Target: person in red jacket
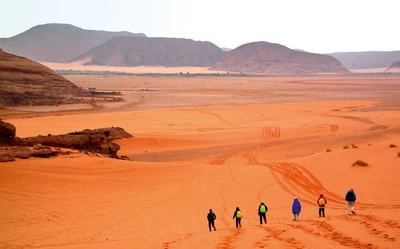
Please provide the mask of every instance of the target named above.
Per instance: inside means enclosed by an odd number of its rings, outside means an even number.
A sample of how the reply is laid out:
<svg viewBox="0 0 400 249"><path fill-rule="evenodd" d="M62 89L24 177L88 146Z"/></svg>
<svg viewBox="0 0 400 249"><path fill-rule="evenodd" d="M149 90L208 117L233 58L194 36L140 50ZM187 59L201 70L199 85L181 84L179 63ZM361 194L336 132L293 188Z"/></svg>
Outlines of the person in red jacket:
<svg viewBox="0 0 400 249"><path fill-rule="evenodd" d="M319 217L325 217L325 206L327 202L323 194L320 194L319 199L318 197L317 203L319 206Z"/></svg>

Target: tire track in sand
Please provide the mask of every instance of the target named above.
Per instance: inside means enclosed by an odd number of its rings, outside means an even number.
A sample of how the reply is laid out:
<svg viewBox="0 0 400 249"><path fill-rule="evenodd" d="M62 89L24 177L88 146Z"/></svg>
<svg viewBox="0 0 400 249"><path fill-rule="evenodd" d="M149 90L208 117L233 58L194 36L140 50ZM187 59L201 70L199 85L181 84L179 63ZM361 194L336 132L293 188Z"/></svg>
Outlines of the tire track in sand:
<svg viewBox="0 0 400 249"><path fill-rule="evenodd" d="M231 127L236 128L237 128L237 127L223 118L219 115L211 112L207 112L199 108L193 108L203 114L210 115L215 117L221 121L222 122L226 124Z"/></svg>
<svg viewBox="0 0 400 249"><path fill-rule="evenodd" d="M273 142L280 138L280 127L267 127L262 129L261 134L260 142L256 147L264 146L268 143ZM210 164L218 165L222 165L225 161L231 158L232 156L237 155L237 153L233 153L231 154L221 158L216 159L210 162ZM251 157L251 156L253 149L250 149L245 153L245 157Z"/></svg>
<svg viewBox="0 0 400 249"><path fill-rule="evenodd" d="M304 167L293 163L287 163L283 162L279 163L264 163L259 161L258 158L259 154L263 152L263 147L267 144L275 141L280 138L280 127L268 127L263 129L258 146L246 152L244 156L248 161L250 165L261 165L268 168L278 184L287 192L294 196L303 195L301 196L306 197L302 200L310 204L314 204L315 195L316 197L322 192L329 196L330 202L342 205L343 202L342 197L335 194L326 189L320 181L308 170ZM331 126L332 133L337 131L337 126Z"/></svg>

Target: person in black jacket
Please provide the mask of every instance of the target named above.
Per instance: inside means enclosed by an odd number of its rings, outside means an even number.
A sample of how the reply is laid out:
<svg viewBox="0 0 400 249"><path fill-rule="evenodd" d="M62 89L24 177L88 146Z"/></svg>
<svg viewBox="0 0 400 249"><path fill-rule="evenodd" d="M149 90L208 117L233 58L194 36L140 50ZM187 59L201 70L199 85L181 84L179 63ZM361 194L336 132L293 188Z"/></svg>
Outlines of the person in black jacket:
<svg viewBox="0 0 400 249"><path fill-rule="evenodd" d="M208 223L209 231L211 231L211 226L214 230L215 232L216 230L215 225L214 220L215 222L216 217L215 213L212 212L212 209L210 209L208 215L207 214Z"/></svg>
<svg viewBox="0 0 400 249"><path fill-rule="evenodd" d="M356 195L353 189L350 189L346 194L345 199L347 203L347 209L349 216L350 214L350 212L355 215L354 206L356 199Z"/></svg>
<svg viewBox="0 0 400 249"><path fill-rule="evenodd" d="M260 218L260 223L261 225L264 219L264 223L267 224L266 215L266 213L268 210L267 206L263 203L265 202L261 202L261 203L258 208L258 214Z"/></svg>
<svg viewBox="0 0 400 249"><path fill-rule="evenodd" d="M238 208L240 207L236 207L236 209L233 215L233 219L237 218L236 219L236 228L241 227L241 220L243 216L243 215L240 209Z"/></svg>

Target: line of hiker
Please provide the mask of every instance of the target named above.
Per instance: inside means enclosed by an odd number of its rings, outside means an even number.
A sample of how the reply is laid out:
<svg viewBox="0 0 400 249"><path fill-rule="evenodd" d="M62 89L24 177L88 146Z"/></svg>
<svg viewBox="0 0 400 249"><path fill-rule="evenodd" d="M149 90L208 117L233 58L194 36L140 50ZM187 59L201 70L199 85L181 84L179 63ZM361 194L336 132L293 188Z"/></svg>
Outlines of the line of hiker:
<svg viewBox="0 0 400 249"><path fill-rule="evenodd" d="M356 200L356 195L353 189L351 189L346 193L345 198L347 205L347 209L349 216L350 213L355 214L354 208L354 204ZM267 224L267 220L266 213L268 212L268 208L262 200L258 208L259 221L262 226L263 223ZM298 198L295 196L292 205L293 220L298 220L301 212L301 204ZM325 206L327 203L327 201L323 194L320 194L317 200L317 202L319 209L318 211L319 217L325 217ZM217 216L213 212L211 208L207 216L209 231L216 230L215 224L215 220ZM243 214L239 207L236 207L235 211L232 218L235 219L236 228L241 227L241 219L243 218Z"/></svg>

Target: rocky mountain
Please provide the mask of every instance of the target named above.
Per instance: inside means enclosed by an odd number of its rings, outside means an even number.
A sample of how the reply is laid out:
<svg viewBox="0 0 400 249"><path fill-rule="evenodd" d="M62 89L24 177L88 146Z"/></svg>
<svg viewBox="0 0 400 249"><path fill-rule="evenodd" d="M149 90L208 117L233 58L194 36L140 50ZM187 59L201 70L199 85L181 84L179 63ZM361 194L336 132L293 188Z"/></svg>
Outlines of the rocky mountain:
<svg viewBox="0 0 400 249"><path fill-rule="evenodd" d="M7 53L0 49L0 107L7 105L43 105L67 103L74 102L73 97L86 95L85 91L72 83L63 77L57 74L52 70L41 64L23 57L18 56Z"/></svg>
<svg viewBox="0 0 400 249"><path fill-rule="evenodd" d="M92 48L97 46L116 36L146 36L143 34L136 34L128 32L111 32L103 31L87 30L67 24L45 24L36 26L22 33L10 38L0 38L0 48L7 52L21 56L26 57L35 61L46 62L56 62L63 63L71 60L86 52Z"/></svg>
<svg viewBox="0 0 400 249"><path fill-rule="evenodd" d="M209 42L204 42L178 38L159 38L137 37L114 37L101 45L90 50L86 53L74 59L74 61L89 60L85 65L129 66L154 66L177 67L185 66L202 67L208 67L213 65L219 61L225 52L215 45Z"/></svg>
<svg viewBox="0 0 400 249"><path fill-rule="evenodd" d="M347 73L349 72L339 61L332 57L327 55L317 54L292 50L282 45L265 42L256 42L245 44L225 54L221 61L211 68L211 70L220 70L236 72L259 74L306 74L329 73Z"/></svg>
<svg viewBox="0 0 400 249"><path fill-rule="evenodd" d="M349 69L363 69L384 68L388 68L393 63L400 60L400 50L398 51L380 51L358 52L344 52L334 53L328 54L341 61L342 65Z"/></svg>

